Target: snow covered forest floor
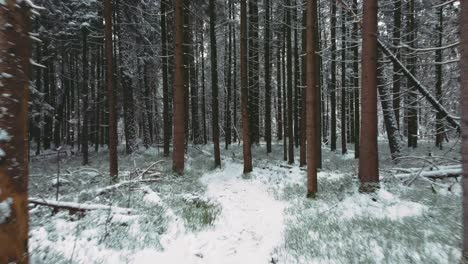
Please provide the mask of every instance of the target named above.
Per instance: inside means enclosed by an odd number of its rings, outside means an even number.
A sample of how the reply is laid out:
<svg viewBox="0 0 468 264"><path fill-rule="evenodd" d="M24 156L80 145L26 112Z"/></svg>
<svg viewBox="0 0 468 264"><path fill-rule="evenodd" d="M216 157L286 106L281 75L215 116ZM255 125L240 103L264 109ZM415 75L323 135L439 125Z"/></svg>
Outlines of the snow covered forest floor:
<svg viewBox="0 0 468 264"><path fill-rule="evenodd" d="M396 165L390 161L387 144L383 140L380 145L381 175L381 188L372 194L360 193L357 175L357 164L352 153L345 156L323 149L323 168L319 174L319 193L317 199L306 199L305 194L306 172L297 166L289 167L282 160L282 145L273 145L273 154L267 156L264 145L253 147L254 172L247 176L242 175L242 147L235 144L222 152L222 169L213 169L212 146L188 147L185 176L179 177L171 174L171 161L155 149L144 150L129 156L120 155L120 181L155 180L124 185L113 189L101 189L112 184L107 174L107 151L91 154L91 167L80 167L80 157L62 157L60 180L60 200L81 204L106 205L95 210L71 213L63 209L54 212L50 207L30 205L30 254L32 263L349 263L456 263L460 257L461 229L461 186L455 177L433 181L410 177L395 177L407 168L425 169L454 163L451 159L459 159L459 148L436 150L432 142L422 143L419 148L403 155L423 158L404 158ZM30 198L55 200L57 168L56 156L31 158ZM142 173L156 161L160 161L147 173Z"/></svg>

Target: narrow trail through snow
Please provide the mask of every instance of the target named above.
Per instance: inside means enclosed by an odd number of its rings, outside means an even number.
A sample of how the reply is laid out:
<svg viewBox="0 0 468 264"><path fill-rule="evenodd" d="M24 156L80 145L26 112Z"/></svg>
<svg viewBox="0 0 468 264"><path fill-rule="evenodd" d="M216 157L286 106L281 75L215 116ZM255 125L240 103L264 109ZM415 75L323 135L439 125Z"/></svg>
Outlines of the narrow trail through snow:
<svg viewBox="0 0 468 264"><path fill-rule="evenodd" d="M222 211L215 222L213 227L198 233L185 232L180 220L169 228L170 230L163 241L164 251L156 253L148 251L139 253L133 263L204 263L244 264L251 263L259 264L271 262L273 249L280 244L283 238L283 211L286 204L277 200L269 193L265 184L255 179L242 179L242 165L227 162L222 169L210 174L205 175L201 180L207 187L207 196L216 201L222 206Z"/></svg>

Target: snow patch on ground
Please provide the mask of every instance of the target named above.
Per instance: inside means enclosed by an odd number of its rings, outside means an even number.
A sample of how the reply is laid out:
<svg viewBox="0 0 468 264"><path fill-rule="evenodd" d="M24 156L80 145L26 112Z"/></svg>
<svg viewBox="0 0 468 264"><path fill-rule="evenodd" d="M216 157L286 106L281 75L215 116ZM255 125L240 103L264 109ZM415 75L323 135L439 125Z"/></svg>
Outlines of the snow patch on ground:
<svg viewBox="0 0 468 264"><path fill-rule="evenodd" d="M406 217L419 216L423 214L427 209L427 207L421 204L408 201L402 201L384 189L380 189L377 194L377 197L373 199L367 195L358 193L344 199L340 205L338 210L343 210L342 218L348 220L354 218L367 217L372 216L370 217L381 219L388 218L391 220L400 220Z"/></svg>
<svg viewBox="0 0 468 264"><path fill-rule="evenodd" d="M285 204L274 199L263 183L255 179L242 179L242 164L225 163L223 168L205 176L200 180L207 185L207 197L218 202L222 208L221 214L210 229L196 233L188 233L178 224L172 224L162 243L164 248L163 252L156 252L149 250L139 251L131 263L221 263L227 264L250 263L268 263L272 258L272 250L281 243L283 236L283 211Z"/></svg>

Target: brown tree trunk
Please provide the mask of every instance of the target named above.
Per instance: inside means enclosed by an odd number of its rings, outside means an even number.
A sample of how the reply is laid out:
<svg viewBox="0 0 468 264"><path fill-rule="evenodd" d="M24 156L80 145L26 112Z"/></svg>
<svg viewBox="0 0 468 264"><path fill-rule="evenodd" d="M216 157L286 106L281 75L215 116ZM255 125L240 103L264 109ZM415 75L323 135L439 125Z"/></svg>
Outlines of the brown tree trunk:
<svg viewBox="0 0 468 264"><path fill-rule="evenodd" d="M113 47L112 30L113 26L112 21L112 4L111 0L103 0L104 8L105 30L105 51L107 63L106 70L107 100L108 98L108 117L109 135L108 139L109 157L109 169L111 178L116 179L118 175L118 165L117 146L118 142L117 127L116 95L115 88L115 75L113 69L114 62L113 51Z"/></svg>
<svg viewBox="0 0 468 264"><path fill-rule="evenodd" d="M243 148L244 173L248 173L252 171L251 143L250 142L248 106L248 91L247 68L247 19L246 0L241 0L240 5L241 3L240 32L240 61L241 83L241 97L242 119Z"/></svg>
<svg viewBox="0 0 468 264"><path fill-rule="evenodd" d="M173 150L173 171L181 175L184 173L185 134L185 98L184 75L184 62L183 45L184 33L183 24L184 26L183 10L184 0L174 0L175 8L175 15L174 30L175 34L174 51L174 110L173 121L174 125Z"/></svg>
<svg viewBox="0 0 468 264"><path fill-rule="evenodd" d="M265 0L265 40L264 44L265 58L265 68L264 66L265 72L265 139L267 146L267 153L271 153L272 149L272 145L271 114L271 93L270 58L270 0Z"/></svg>
<svg viewBox="0 0 468 264"><path fill-rule="evenodd" d="M88 28L85 26L83 26L82 31L83 50L82 51L82 71L83 76L82 83L82 95L81 93L83 103L82 108L83 117L82 130L81 146L82 146L81 150L83 157L82 161L82 165L89 165L88 154L88 105L89 96L88 93L88 68L89 70L87 56L88 50L87 46Z"/></svg>
<svg viewBox="0 0 468 264"><path fill-rule="evenodd" d="M353 75L354 97L354 131L355 159L359 158L360 140L360 102L359 93L360 89L359 84L359 39L358 35L359 31L359 22L356 21L353 25L353 40L355 41L353 49ZM358 4L357 0L353 0L353 10L356 15L358 8Z"/></svg>
<svg viewBox="0 0 468 264"><path fill-rule="evenodd" d="M29 32L30 32L30 24L29 19L31 15L26 1L7 0L0 3L0 59L0 73L2 73L2 93L10 96L0 96L0 105L5 109L0 118L0 204L6 207L7 215L0 215L0 263L28 263L28 125L28 108L31 48ZM12 25L7 28L7 24Z"/></svg>
<svg viewBox="0 0 468 264"><path fill-rule="evenodd" d="M336 125L336 65L336 13L337 9L336 0L331 0L331 15L330 19L331 45L331 71L330 90L331 112L331 126L330 145L331 151L336 151L337 146Z"/></svg>
<svg viewBox="0 0 468 264"><path fill-rule="evenodd" d="M315 28L317 24L316 21L316 0L308 0L307 5L307 41L306 39L307 47L307 84L306 97L307 113L314 113L317 107L318 101L316 97L317 82L316 78L318 75L316 74L317 68L315 50L316 52L316 43L315 39L317 38ZM307 118L307 197L315 197L317 190L316 146L317 142L316 131L317 122L315 114L310 114Z"/></svg>
<svg viewBox="0 0 468 264"><path fill-rule="evenodd" d="M347 111L346 106L346 89L347 91L346 84L346 48L347 50L346 43L346 13L344 7L342 7L341 16L341 106L340 110L341 116L341 137L342 153L343 155L347 154L347 127L346 116Z"/></svg>
<svg viewBox="0 0 468 264"><path fill-rule="evenodd" d="M292 61L292 46L291 42L292 38L292 30L288 28L287 33L286 41L287 57L287 87L288 115L288 121L287 119L288 124L287 128L288 140L288 164L294 164L294 141L293 118L293 79L292 66L293 68ZM291 4L291 0L287 0L286 15L286 21L287 25L292 25L291 12L290 8Z"/></svg>
<svg viewBox="0 0 468 264"><path fill-rule="evenodd" d="M461 96L462 124L462 152L463 174L463 251L464 260L468 260L468 1L460 1L461 8L460 15L460 31L461 35L460 54L461 52L460 59L461 85Z"/></svg>
<svg viewBox="0 0 468 264"><path fill-rule="evenodd" d="M370 183L379 181L378 163L377 128L377 7L377 0L365 0L363 4L363 24L362 57L362 87L361 96L362 100L361 119L361 130L359 169L359 177L362 183Z"/></svg>
<svg viewBox="0 0 468 264"><path fill-rule="evenodd" d="M215 4L214 0L210 0L209 4L210 24L210 34L211 56L211 73L212 95L212 123L213 135L214 151L215 167L220 167L221 165L220 151L219 128L219 109L218 86L218 78L217 55L216 32L216 15Z"/></svg>

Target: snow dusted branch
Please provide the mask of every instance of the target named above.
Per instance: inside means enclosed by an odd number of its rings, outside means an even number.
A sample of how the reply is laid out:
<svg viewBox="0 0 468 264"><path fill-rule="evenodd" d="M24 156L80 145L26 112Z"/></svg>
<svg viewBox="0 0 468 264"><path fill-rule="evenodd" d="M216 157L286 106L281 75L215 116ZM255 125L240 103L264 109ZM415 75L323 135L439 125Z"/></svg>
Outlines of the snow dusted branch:
<svg viewBox="0 0 468 264"><path fill-rule="evenodd" d="M72 213L89 211L92 210L109 210L114 213L123 214L131 214L135 210L128 208L117 207L99 204L85 204L70 202L66 202L51 200L35 198L29 198L29 203L31 204L51 207L55 210L63 209L68 210Z"/></svg>

